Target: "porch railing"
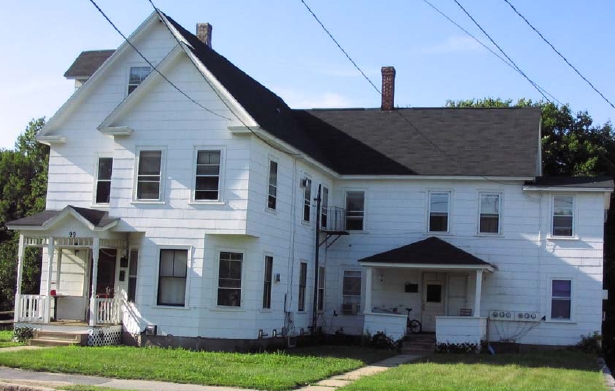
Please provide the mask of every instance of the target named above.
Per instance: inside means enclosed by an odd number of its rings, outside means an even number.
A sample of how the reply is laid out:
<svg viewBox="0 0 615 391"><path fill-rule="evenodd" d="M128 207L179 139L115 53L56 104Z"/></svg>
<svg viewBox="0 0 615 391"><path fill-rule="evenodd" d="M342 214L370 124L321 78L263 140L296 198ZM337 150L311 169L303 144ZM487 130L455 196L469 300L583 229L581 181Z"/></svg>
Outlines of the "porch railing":
<svg viewBox="0 0 615 391"><path fill-rule="evenodd" d="M96 324L120 324L121 308L121 302L119 299L111 298L96 298Z"/></svg>
<svg viewBox="0 0 615 391"><path fill-rule="evenodd" d="M44 321L44 316L47 299L48 301L48 296L32 295L20 295L20 301L18 311L18 321L37 321L39 322Z"/></svg>
<svg viewBox="0 0 615 391"><path fill-rule="evenodd" d="M346 231L346 211L344 208L332 206L330 206L322 209L321 218L321 226L323 231Z"/></svg>

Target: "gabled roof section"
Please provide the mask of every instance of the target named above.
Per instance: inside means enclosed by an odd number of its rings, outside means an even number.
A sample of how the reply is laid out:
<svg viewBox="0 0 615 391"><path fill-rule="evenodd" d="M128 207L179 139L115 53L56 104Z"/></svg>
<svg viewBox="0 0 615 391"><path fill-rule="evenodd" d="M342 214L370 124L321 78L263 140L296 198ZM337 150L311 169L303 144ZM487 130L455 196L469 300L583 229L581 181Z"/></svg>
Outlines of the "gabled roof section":
<svg viewBox="0 0 615 391"><path fill-rule="evenodd" d="M111 228L119 222L119 218L113 218L109 217L108 212L97 210L72 206L68 205L62 210L46 210L38 214L6 223L7 227L12 230L46 230L51 228L65 217L70 214L92 230L106 230Z"/></svg>
<svg viewBox="0 0 615 391"><path fill-rule="evenodd" d="M387 111L379 109L332 109L294 110L294 115L332 162L332 168L343 175L409 175L535 177L537 171L538 133L541 115L539 108L412 108Z"/></svg>
<svg viewBox="0 0 615 391"><path fill-rule="evenodd" d="M401 247L358 260L362 264L391 264L410 265L456 267L473 267L478 268L493 269L492 265L448 243L443 240L436 237L429 237L429 238Z"/></svg>
<svg viewBox="0 0 615 391"><path fill-rule="evenodd" d="M93 50L91 51L83 51L77 58L65 73L64 76L69 79L86 79L92 76L100 67L116 50Z"/></svg>

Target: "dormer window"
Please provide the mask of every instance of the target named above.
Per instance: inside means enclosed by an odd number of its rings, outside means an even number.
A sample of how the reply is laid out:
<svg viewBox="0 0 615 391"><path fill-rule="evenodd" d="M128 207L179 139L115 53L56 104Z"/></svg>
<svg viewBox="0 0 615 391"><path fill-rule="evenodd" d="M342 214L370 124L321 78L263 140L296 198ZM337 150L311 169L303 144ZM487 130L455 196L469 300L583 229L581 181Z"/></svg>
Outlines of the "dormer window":
<svg viewBox="0 0 615 391"><path fill-rule="evenodd" d="M132 93L141 83L149 74L151 72L151 68L148 66L141 66L139 67L131 67L130 72L128 86L128 94Z"/></svg>

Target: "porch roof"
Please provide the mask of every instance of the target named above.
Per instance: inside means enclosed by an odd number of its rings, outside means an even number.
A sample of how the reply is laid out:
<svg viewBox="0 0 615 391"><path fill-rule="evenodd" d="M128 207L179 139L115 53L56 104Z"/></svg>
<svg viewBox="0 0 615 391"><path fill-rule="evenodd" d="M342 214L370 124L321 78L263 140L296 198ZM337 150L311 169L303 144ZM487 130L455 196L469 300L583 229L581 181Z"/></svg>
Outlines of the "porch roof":
<svg viewBox="0 0 615 391"><path fill-rule="evenodd" d="M454 269L464 269L494 271L495 267L491 264L482 260L471 254L443 240L436 237L429 237L429 238L404 246L364 258L359 260L359 263L364 266L419 268Z"/></svg>
<svg viewBox="0 0 615 391"><path fill-rule="evenodd" d="M52 227L58 221L68 214L71 214L85 224L91 229L104 230L111 228L119 221L119 218L110 218L108 212L93 209L83 208L69 205L61 210L46 210L32 216L25 217L20 219L9 222L6 224L9 229L16 230L45 230Z"/></svg>

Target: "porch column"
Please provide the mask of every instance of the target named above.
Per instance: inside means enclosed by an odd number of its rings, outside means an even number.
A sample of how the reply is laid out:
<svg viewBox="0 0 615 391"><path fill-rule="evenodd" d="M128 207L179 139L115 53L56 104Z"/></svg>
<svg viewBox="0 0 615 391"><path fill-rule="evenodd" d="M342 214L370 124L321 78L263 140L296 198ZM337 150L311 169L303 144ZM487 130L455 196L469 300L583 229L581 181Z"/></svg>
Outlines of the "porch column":
<svg viewBox="0 0 615 391"><path fill-rule="evenodd" d="M99 238L93 238L92 261L92 278L91 293L89 305L89 315L90 313L89 325L94 326L96 323L97 311L96 306L97 274L98 270L99 250Z"/></svg>
<svg viewBox="0 0 615 391"><path fill-rule="evenodd" d="M480 306L481 300L482 282L483 270L477 270L476 273L476 280L475 295L474 312L473 316L476 317L480 317Z"/></svg>
<svg viewBox="0 0 615 391"><path fill-rule="evenodd" d="M55 252L54 239L51 235L48 239L47 249L48 253L47 276L45 283L45 287L44 295L46 299L45 306L44 319L44 323L50 323L51 305L51 299L50 295L51 287L52 269L53 265Z"/></svg>
<svg viewBox="0 0 615 391"><path fill-rule="evenodd" d="M365 308L363 312L364 313L371 313L372 311L372 272L373 268L371 267L367 267L366 278L366 283L365 304Z"/></svg>
<svg viewBox="0 0 615 391"><path fill-rule="evenodd" d="M20 306L21 302L21 291L23 271L23 264L25 248L25 240L24 235L20 233L19 239L18 254L18 258L17 277L15 298L14 317L14 322L18 322L21 310Z"/></svg>

